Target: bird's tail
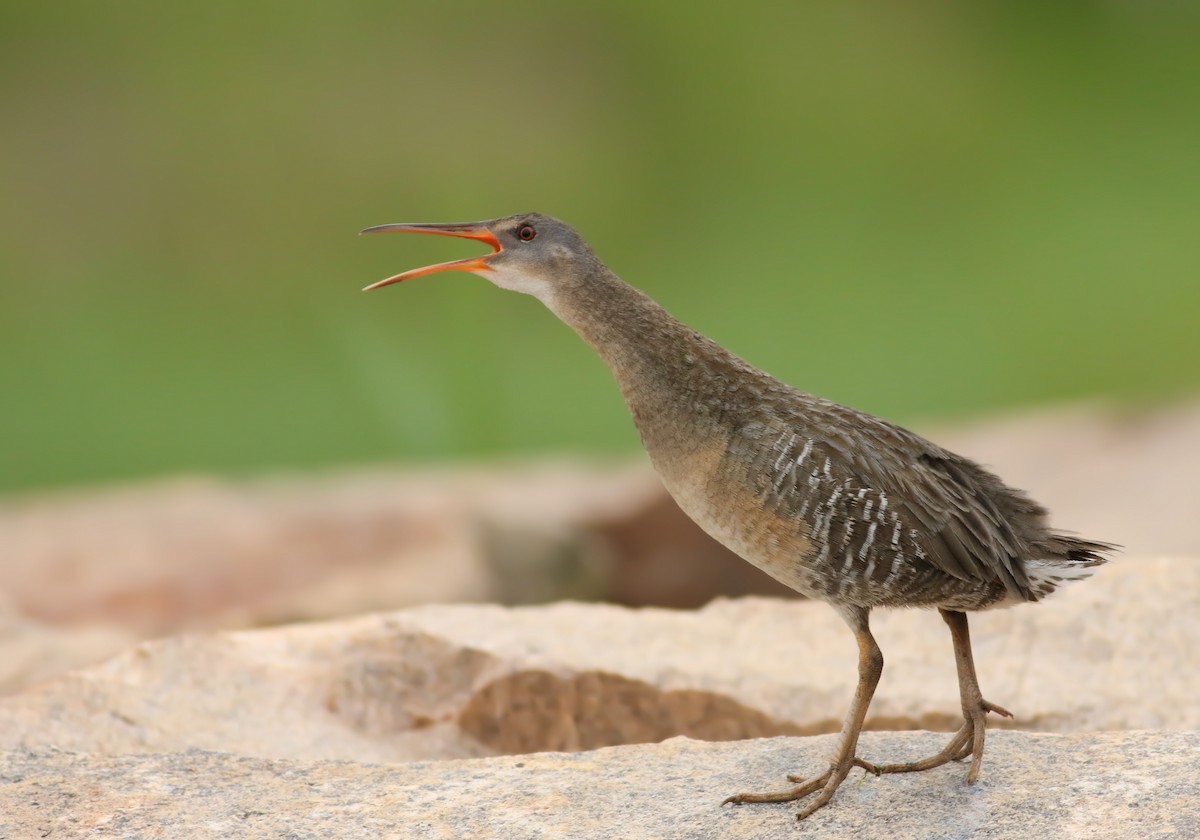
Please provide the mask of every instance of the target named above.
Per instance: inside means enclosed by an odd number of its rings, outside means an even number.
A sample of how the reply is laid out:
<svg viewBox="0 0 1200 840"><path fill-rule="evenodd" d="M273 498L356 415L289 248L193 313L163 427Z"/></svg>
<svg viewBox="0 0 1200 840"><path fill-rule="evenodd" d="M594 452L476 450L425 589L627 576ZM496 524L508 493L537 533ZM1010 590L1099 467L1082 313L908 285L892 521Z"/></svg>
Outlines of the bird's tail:
<svg viewBox="0 0 1200 840"><path fill-rule="evenodd" d="M1109 559L1106 555L1119 550L1119 545L1082 539L1069 535L1055 532L1051 534L1037 546L1036 558L1026 562L1026 568L1036 601L1051 594L1064 582L1089 578L1096 567L1105 563Z"/></svg>
<svg viewBox="0 0 1200 840"><path fill-rule="evenodd" d="M1120 546L1105 542L1087 540L1061 533L1053 533L1042 545L1046 561L1086 568L1100 565L1108 561L1107 555L1119 550Z"/></svg>

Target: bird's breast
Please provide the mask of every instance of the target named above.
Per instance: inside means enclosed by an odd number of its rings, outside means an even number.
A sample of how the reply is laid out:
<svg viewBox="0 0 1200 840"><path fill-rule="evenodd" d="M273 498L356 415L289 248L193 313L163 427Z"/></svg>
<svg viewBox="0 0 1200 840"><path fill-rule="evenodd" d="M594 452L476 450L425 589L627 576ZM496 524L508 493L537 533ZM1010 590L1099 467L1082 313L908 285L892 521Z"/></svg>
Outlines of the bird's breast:
<svg viewBox="0 0 1200 840"><path fill-rule="evenodd" d="M810 596L818 596L820 587L805 559L813 554L813 547L804 521L765 506L746 473L746 466L730 456L725 435L710 432L693 439L692 445L662 446L646 445L652 461L667 490L683 511L707 533L730 550L794 590Z"/></svg>

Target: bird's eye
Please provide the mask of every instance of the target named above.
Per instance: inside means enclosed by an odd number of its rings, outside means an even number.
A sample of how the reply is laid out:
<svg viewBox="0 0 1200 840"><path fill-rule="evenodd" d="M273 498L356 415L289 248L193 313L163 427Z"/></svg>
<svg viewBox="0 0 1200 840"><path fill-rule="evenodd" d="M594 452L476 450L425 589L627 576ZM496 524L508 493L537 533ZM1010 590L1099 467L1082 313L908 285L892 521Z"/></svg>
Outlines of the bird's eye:
<svg viewBox="0 0 1200 840"><path fill-rule="evenodd" d="M527 242L533 240L536 235L536 229L532 226L527 224L520 227L517 233L520 240Z"/></svg>

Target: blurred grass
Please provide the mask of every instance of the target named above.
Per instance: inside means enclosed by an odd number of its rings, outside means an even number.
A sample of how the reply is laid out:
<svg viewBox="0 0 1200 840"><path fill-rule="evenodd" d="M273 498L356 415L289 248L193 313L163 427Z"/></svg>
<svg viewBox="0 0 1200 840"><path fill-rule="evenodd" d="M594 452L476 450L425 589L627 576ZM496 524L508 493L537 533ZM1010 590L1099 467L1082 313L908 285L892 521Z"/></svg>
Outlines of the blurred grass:
<svg viewBox="0 0 1200 840"><path fill-rule="evenodd" d="M353 235L364 225L406 220L471 220L536 208L573 222L618 273L733 350L794 384L904 422L1098 394L1136 400L1165 398L1200 386L1200 258L1198 254L1200 13L1192 4L1157 2L822 4L782 10L743 4L529 3L99 4L75 1L0 7L0 491L190 470L250 470L545 450L633 451L637 438L601 363L537 303L455 274L361 296L360 286L402 269L471 252L463 243Z"/></svg>

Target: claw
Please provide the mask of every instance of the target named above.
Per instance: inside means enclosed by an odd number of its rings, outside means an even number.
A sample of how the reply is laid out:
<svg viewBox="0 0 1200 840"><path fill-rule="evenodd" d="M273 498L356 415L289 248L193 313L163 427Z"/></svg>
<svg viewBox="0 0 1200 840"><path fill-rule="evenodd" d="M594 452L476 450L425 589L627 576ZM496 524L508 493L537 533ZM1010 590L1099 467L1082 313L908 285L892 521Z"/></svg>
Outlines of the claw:
<svg viewBox="0 0 1200 840"><path fill-rule="evenodd" d="M1013 714L1004 708L985 700L981 700L981 704L985 712L992 712L1008 718L1014 718Z"/></svg>

